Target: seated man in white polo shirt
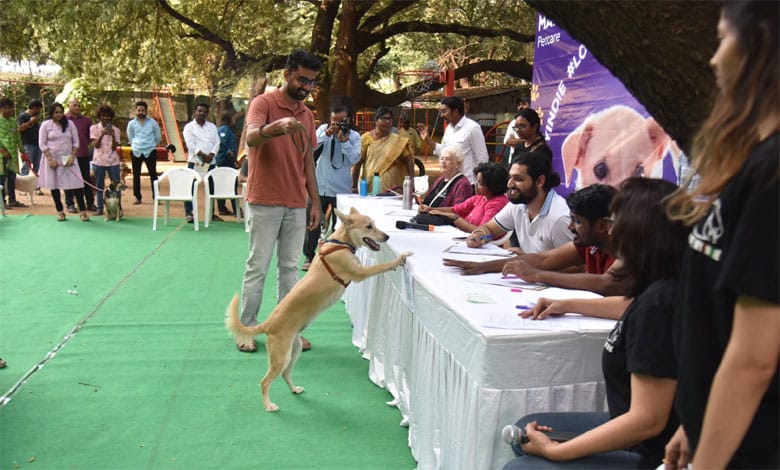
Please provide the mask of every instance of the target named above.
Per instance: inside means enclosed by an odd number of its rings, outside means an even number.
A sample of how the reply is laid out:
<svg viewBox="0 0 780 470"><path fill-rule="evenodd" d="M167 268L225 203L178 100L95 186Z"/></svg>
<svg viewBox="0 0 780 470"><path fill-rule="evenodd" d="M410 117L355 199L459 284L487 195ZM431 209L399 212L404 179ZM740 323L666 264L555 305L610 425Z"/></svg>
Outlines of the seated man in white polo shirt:
<svg viewBox="0 0 780 470"><path fill-rule="evenodd" d="M570 211L565 199L557 194L554 190L561 182L559 175L553 172L548 157L535 151L514 159L509 171L508 198L511 204L507 204L492 220L476 228L466 239L469 247L478 247L492 240L500 238L510 231L514 229L521 253L538 253L547 251L571 242L574 234L568 228L570 221ZM481 272L500 272L507 260L503 259L484 263L487 269ZM444 259L444 265L460 267L460 261ZM496 266L487 266L488 263Z"/></svg>

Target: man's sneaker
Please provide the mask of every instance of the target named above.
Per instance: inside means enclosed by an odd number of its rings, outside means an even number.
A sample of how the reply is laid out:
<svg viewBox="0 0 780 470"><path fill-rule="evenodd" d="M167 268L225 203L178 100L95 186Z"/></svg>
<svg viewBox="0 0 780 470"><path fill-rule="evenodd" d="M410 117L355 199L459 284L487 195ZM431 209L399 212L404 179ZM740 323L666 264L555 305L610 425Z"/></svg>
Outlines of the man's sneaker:
<svg viewBox="0 0 780 470"><path fill-rule="evenodd" d="M140 205L141 203L141 199L138 198L137 197L133 203L133 205Z"/></svg>
<svg viewBox="0 0 780 470"><path fill-rule="evenodd" d="M67 211L70 213L78 213L78 211L74 205L72 204L67 206Z"/></svg>
<svg viewBox="0 0 780 470"><path fill-rule="evenodd" d="M302 264L301 269L303 271L307 271L310 269L312 261L310 259L306 259L306 261Z"/></svg>
<svg viewBox="0 0 780 470"><path fill-rule="evenodd" d="M15 208L13 207L19 208L23 208L27 207L26 205L18 201L12 201L8 203L7 207L8 207Z"/></svg>

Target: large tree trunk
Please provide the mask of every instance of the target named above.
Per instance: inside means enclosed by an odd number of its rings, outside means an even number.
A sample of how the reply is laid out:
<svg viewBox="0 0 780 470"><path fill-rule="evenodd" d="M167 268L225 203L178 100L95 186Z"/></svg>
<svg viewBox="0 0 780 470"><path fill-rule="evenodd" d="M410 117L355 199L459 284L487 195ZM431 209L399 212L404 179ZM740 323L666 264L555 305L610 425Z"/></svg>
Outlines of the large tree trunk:
<svg viewBox="0 0 780 470"><path fill-rule="evenodd" d="M314 2L317 6L317 14L312 32L311 45L311 52L320 57L323 61L323 68L320 73L318 78L320 84L315 93L314 98L317 117L323 122L328 116L328 109L330 105L330 84L331 82L333 62L329 61L330 53L330 48L335 20L338 14L340 6L340 0L323 0L319 2Z"/></svg>
<svg viewBox="0 0 780 470"><path fill-rule="evenodd" d="M572 36L584 44L594 56L618 78L680 145L687 150L691 139L711 108L711 99L715 91L714 77L708 65L709 59L717 47L716 27L719 15L719 4L714 2L669 1L612 1L584 2L577 0L526 0L529 4L567 31Z"/></svg>

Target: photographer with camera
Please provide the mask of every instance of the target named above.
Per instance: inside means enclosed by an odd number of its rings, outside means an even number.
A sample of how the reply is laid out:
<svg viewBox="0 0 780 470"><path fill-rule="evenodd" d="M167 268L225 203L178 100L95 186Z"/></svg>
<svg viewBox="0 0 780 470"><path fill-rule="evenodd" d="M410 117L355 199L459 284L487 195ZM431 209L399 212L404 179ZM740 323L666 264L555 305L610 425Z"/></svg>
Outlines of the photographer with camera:
<svg viewBox="0 0 780 470"><path fill-rule="evenodd" d="M301 270L308 270L315 253L320 236L322 227L331 228L335 222L336 194L341 193L350 193L352 180L351 175L351 167L360 160L361 138L360 134L351 128L347 107L339 105L332 108L330 119L330 123L323 124L316 130L317 144L315 151L317 185L319 189L320 205L324 214L330 213L330 218L321 217L321 226L306 232L303 250L306 259Z"/></svg>

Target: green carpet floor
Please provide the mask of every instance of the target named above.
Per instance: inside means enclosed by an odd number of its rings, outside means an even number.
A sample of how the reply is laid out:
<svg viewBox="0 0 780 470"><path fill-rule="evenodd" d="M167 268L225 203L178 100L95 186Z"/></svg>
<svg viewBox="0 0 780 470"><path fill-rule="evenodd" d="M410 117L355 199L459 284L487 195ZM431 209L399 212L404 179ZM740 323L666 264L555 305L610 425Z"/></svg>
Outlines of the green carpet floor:
<svg viewBox="0 0 780 470"><path fill-rule="evenodd" d="M242 225L223 221L197 233L179 218L153 232L150 219L126 219L117 225L95 217L89 224L71 220L59 224L53 217L16 216L0 217L0 242L5 250L0 260L0 354L10 365L0 371L0 396L16 390L0 409L0 468L63 469L414 469L399 411L384 404L392 397L371 383L367 376L368 364L351 344L351 327L342 302L321 315L306 332L314 347L303 355L295 370L296 383L306 388L304 395L292 395L280 378L272 386L272 397L282 410L274 414L263 411L258 384L266 365L263 337L258 337L259 353L239 354L223 325L224 310L232 294L240 288L248 242ZM275 304L275 274L267 284L261 318L265 317Z"/></svg>

